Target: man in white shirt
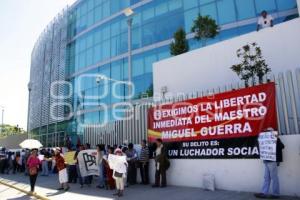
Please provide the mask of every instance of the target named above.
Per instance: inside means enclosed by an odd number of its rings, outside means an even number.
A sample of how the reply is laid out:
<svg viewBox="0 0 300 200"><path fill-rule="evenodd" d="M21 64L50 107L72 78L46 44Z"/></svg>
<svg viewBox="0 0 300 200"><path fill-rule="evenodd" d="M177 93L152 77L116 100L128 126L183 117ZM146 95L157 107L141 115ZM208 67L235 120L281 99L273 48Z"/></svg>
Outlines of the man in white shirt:
<svg viewBox="0 0 300 200"><path fill-rule="evenodd" d="M267 10L266 12L265 10L261 12L261 15L258 20L257 27L257 31L259 31L261 29L269 27L273 27L273 17L267 13Z"/></svg>

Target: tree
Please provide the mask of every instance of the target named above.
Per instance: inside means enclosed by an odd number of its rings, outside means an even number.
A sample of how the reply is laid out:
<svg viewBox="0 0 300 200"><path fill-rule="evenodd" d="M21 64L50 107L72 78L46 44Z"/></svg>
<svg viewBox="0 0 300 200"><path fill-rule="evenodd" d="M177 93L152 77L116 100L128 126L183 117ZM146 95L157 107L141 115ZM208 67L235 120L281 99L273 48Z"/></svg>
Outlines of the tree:
<svg viewBox="0 0 300 200"><path fill-rule="evenodd" d="M189 45L187 40L186 39L186 33L183 28L179 28L174 34L174 40L171 44L170 47L170 51L171 55L175 55L173 56L179 55L185 53L189 51Z"/></svg>
<svg viewBox="0 0 300 200"><path fill-rule="evenodd" d="M213 19L209 16L201 16L200 13L195 21L194 19L194 23L191 29L192 32L195 33L195 37L194 38L199 41L202 41L203 46L207 46L206 45L207 40L211 38L212 39L216 37L219 33L219 27L214 19Z"/></svg>
<svg viewBox="0 0 300 200"><path fill-rule="evenodd" d="M3 125L4 126L0 125L0 138L6 137L11 135L24 134L27 132L25 131L17 125L18 126L14 126L5 124Z"/></svg>
<svg viewBox="0 0 300 200"><path fill-rule="evenodd" d="M252 86L253 84L254 86L256 77L257 77L260 84L264 83L263 82L263 77L268 74L271 70L268 66L263 58L261 48L255 43L251 43L253 44L248 44L237 50L237 56L240 60L240 63L232 66L231 68L240 78L242 80L245 82L245 86L248 87L249 83L249 79L252 79Z"/></svg>

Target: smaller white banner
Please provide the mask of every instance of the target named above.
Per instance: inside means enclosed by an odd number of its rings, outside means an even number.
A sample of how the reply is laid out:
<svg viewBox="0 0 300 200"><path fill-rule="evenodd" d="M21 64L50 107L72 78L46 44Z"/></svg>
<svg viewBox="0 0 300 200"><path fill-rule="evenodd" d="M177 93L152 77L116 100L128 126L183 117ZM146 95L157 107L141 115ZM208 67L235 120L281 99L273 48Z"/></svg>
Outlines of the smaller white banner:
<svg viewBox="0 0 300 200"><path fill-rule="evenodd" d="M271 161L275 161L276 163L276 149L277 139L276 135L279 134L275 131L271 131L269 132L264 132L260 133L258 138L260 153L260 159L262 160Z"/></svg>
<svg viewBox="0 0 300 200"><path fill-rule="evenodd" d="M80 171L82 177L84 177L92 175L99 175L99 168L96 161L97 159L97 151L95 150L82 150L84 151L80 151L77 158L78 158L79 167Z"/></svg>
<svg viewBox="0 0 300 200"><path fill-rule="evenodd" d="M126 173L127 170L126 163L127 165L126 156L119 156L111 154L109 154L108 158L108 162L111 169L120 173Z"/></svg>

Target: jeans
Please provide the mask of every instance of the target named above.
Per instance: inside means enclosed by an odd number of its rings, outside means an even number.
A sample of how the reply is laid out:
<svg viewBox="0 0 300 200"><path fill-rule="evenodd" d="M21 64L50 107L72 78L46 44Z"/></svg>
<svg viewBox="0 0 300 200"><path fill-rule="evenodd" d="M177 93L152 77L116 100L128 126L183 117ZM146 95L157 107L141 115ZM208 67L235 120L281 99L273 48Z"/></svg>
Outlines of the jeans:
<svg viewBox="0 0 300 200"><path fill-rule="evenodd" d="M84 183L84 177L82 177L80 171L78 163L76 166L77 174L79 181L80 185L82 186Z"/></svg>
<svg viewBox="0 0 300 200"><path fill-rule="evenodd" d="M48 161L44 161L46 160L42 161L42 176L48 176L49 174Z"/></svg>
<svg viewBox="0 0 300 200"><path fill-rule="evenodd" d="M99 173L98 186L100 187L104 187L105 183L104 176L104 168L103 163L102 161L100 165L99 163Z"/></svg>
<svg viewBox="0 0 300 200"><path fill-rule="evenodd" d="M264 161L265 167L264 181L262 189L262 193L266 195L269 194L269 191L271 183L272 181L272 195L274 195L279 196L280 194L279 182L278 173L278 167L276 162L268 162Z"/></svg>

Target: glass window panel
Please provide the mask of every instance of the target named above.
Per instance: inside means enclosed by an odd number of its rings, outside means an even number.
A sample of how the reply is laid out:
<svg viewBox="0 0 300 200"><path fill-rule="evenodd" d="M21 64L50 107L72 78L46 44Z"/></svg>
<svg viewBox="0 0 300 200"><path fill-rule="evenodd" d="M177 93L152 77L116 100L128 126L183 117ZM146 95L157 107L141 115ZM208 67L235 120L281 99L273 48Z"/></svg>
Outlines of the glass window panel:
<svg viewBox="0 0 300 200"><path fill-rule="evenodd" d="M111 14L115 13L120 10L120 0L110 0L111 4Z"/></svg>
<svg viewBox="0 0 300 200"><path fill-rule="evenodd" d="M102 8L103 7L99 6L94 9L95 17L95 21L98 21L102 19Z"/></svg>
<svg viewBox="0 0 300 200"><path fill-rule="evenodd" d="M170 57L170 54L169 47L164 47L158 50L158 55L157 53L158 57L158 60L160 60Z"/></svg>
<svg viewBox="0 0 300 200"><path fill-rule="evenodd" d="M255 10L255 6L253 0L236 0L237 11L238 19L238 20L242 20L255 17L256 15Z"/></svg>
<svg viewBox="0 0 300 200"><path fill-rule="evenodd" d="M132 24L133 26L137 26L141 24L141 20L142 16L141 18L141 13L137 13L133 16L133 20Z"/></svg>
<svg viewBox="0 0 300 200"><path fill-rule="evenodd" d="M110 26L108 25L104 27L103 30L102 34L103 38L103 40L109 39L110 37Z"/></svg>
<svg viewBox="0 0 300 200"><path fill-rule="evenodd" d="M103 42L102 49L103 60L105 60L109 58L110 56L110 40L107 40Z"/></svg>
<svg viewBox="0 0 300 200"><path fill-rule="evenodd" d="M130 0L123 0L121 1L120 2L120 7L122 8L126 8L130 6Z"/></svg>
<svg viewBox="0 0 300 200"><path fill-rule="evenodd" d="M120 32L120 22L118 21L111 24L111 37L119 34Z"/></svg>
<svg viewBox="0 0 300 200"><path fill-rule="evenodd" d="M101 59L102 61L102 50L101 43L95 46L94 47L94 51L93 49L94 54L93 59L94 59L94 63L96 63L100 61Z"/></svg>
<svg viewBox="0 0 300 200"><path fill-rule="evenodd" d="M183 0L183 5L185 10L196 7L198 7L198 0Z"/></svg>
<svg viewBox="0 0 300 200"><path fill-rule="evenodd" d="M86 40L83 38L79 40L79 50L80 52L86 49Z"/></svg>
<svg viewBox="0 0 300 200"><path fill-rule="evenodd" d="M277 9L276 8L275 0L255 0L257 12L259 12L256 14L260 14L263 10L269 11L273 11Z"/></svg>
<svg viewBox="0 0 300 200"><path fill-rule="evenodd" d="M151 7L146 9L143 11L143 18L144 22L146 20L148 20L154 17L154 8Z"/></svg>
<svg viewBox="0 0 300 200"><path fill-rule="evenodd" d="M98 29L98 31L97 29L95 33L94 34L94 43L96 44L101 42L102 40L102 31Z"/></svg>
<svg viewBox="0 0 300 200"><path fill-rule="evenodd" d="M93 35L91 34L89 34L86 39L86 48L89 48L93 46Z"/></svg>
<svg viewBox="0 0 300 200"><path fill-rule="evenodd" d="M140 48L141 46L141 30L138 26L138 28L134 28L132 31L132 48L135 49Z"/></svg>
<svg viewBox="0 0 300 200"><path fill-rule="evenodd" d="M87 3L85 2L81 4L80 7L80 15L82 16L86 14L87 12Z"/></svg>
<svg viewBox="0 0 300 200"><path fill-rule="evenodd" d="M297 8L297 4L296 0L277 0L278 9L279 11L286 10L290 9Z"/></svg>
<svg viewBox="0 0 300 200"><path fill-rule="evenodd" d="M220 24L232 23L230 22L236 21L236 17L234 1L232 0L220 0L216 2L218 3L217 4L219 21Z"/></svg>
<svg viewBox="0 0 300 200"><path fill-rule="evenodd" d="M194 20L196 19L199 13L199 11L197 7L196 8L189 10L185 12L184 13L184 21L185 19L184 24L186 25L184 25L186 33L190 33L191 32L191 28L193 25Z"/></svg>
<svg viewBox="0 0 300 200"><path fill-rule="evenodd" d="M109 17L110 15L110 1L106 1L102 6L102 10L103 18Z"/></svg>
<svg viewBox="0 0 300 200"><path fill-rule="evenodd" d="M144 26L142 29L143 33L142 39L143 43L143 47L144 46L151 44L155 41L155 25L154 23L150 23L145 25Z"/></svg>
<svg viewBox="0 0 300 200"><path fill-rule="evenodd" d="M79 68L83 68L86 64L86 57L85 52L81 53L79 55Z"/></svg>
<svg viewBox="0 0 300 200"><path fill-rule="evenodd" d="M128 35L126 31L125 33L124 33L120 35L120 48L119 52L120 51L119 53L123 53L128 51L128 38L127 34Z"/></svg>
<svg viewBox="0 0 300 200"><path fill-rule="evenodd" d="M163 14L168 12L168 3L167 1L165 2L161 2L157 4L159 5L156 5L155 12L156 12L156 16Z"/></svg>
<svg viewBox="0 0 300 200"><path fill-rule="evenodd" d="M182 6L182 0L170 0L169 3L169 9L170 11L182 8L183 4Z"/></svg>
<svg viewBox="0 0 300 200"><path fill-rule="evenodd" d="M93 64L93 48L91 48L87 50L86 55L86 64L87 66Z"/></svg>
<svg viewBox="0 0 300 200"><path fill-rule="evenodd" d="M154 53L151 55L146 55L145 58L145 73L152 73L153 70L152 69L153 63L157 61L156 53L155 55Z"/></svg>
<svg viewBox="0 0 300 200"><path fill-rule="evenodd" d="M217 21L217 14L216 7L215 3L211 3L213 4L208 4L204 6L201 6L200 9L200 14L203 16L209 15L207 16L209 16Z"/></svg>
<svg viewBox="0 0 300 200"><path fill-rule="evenodd" d="M120 80L121 82L122 78L122 73L121 62L119 61L115 61L117 62L113 62L111 65L111 78L116 80Z"/></svg>
<svg viewBox="0 0 300 200"><path fill-rule="evenodd" d="M94 24L94 12L93 11L89 11L88 16L87 22L87 26L92 26L90 25Z"/></svg>
<svg viewBox="0 0 300 200"><path fill-rule="evenodd" d="M88 10L92 10L94 7L94 0L88 0Z"/></svg>
<svg viewBox="0 0 300 200"><path fill-rule="evenodd" d="M216 1L214 0L199 0L199 4L201 5L209 3Z"/></svg>
<svg viewBox="0 0 300 200"><path fill-rule="evenodd" d="M133 77L141 75L144 73L144 66L143 57L139 56L138 57L136 56L133 57L132 71L132 75Z"/></svg>
<svg viewBox="0 0 300 200"><path fill-rule="evenodd" d="M119 47L117 46L119 45L118 38L120 37L115 37L111 38L111 57L113 57L117 55L118 55L118 51Z"/></svg>

